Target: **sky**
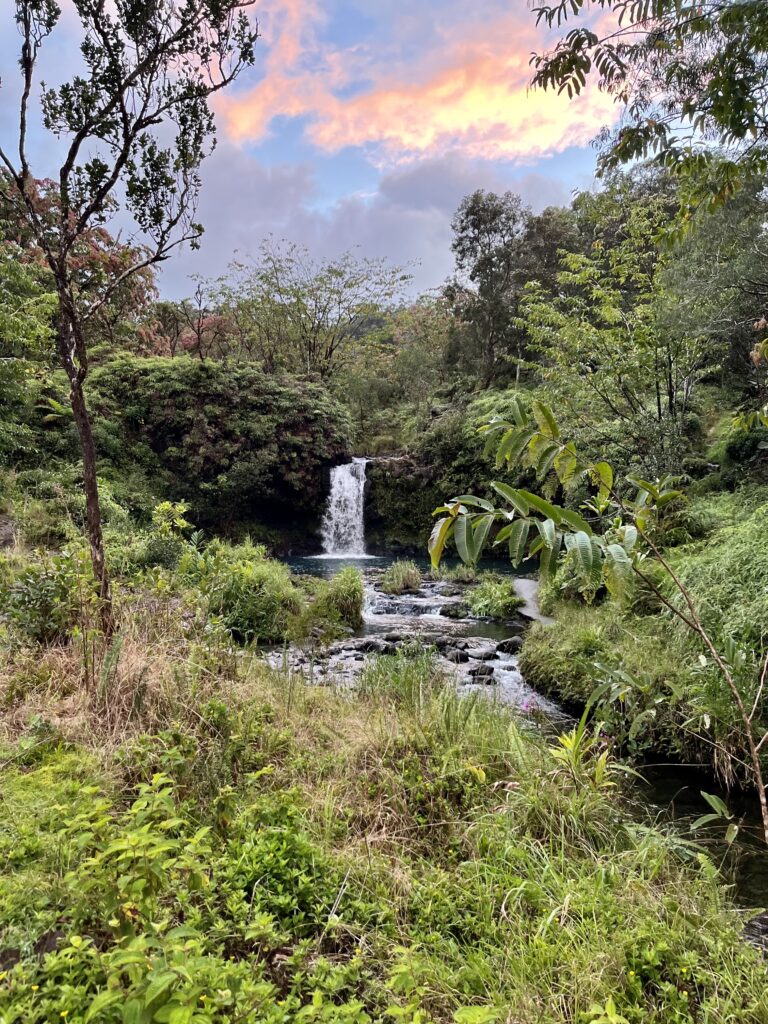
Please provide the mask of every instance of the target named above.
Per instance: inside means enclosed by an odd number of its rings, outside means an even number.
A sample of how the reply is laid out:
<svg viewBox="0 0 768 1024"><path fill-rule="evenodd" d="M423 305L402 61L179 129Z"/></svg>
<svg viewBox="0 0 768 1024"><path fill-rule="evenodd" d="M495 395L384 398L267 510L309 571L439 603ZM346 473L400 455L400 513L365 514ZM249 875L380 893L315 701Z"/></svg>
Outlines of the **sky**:
<svg viewBox="0 0 768 1024"><path fill-rule="evenodd" d="M519 193L535 210L569 202L574 190L592 187L596 154L590 140L617 116L612 100L590 88L574 102L555 93L529 90L531 53L546 47L548 39L526 0L259 0L254 9L260 29L255 64L215 101L218 147L204 164L199 216L206 229L199 251L181 250L161 271L161 289L167 296L181 297L191 291L190 275L221 276L232 259L256 253L262 240L270 235L304 245L316 256L332 256L350 248L409 268L416 291L438 287L452 271L450 220L462 197L478 188ZM18 35L12 23L11 3L5 0L0 20L0 139L12 149L18 91ZM77 62L76 22L65 2L63 19L41 54L42 77L51 83L65 79ZM31 140L34 173L41 177L53 172L51 139L36 125Z"/></svg>

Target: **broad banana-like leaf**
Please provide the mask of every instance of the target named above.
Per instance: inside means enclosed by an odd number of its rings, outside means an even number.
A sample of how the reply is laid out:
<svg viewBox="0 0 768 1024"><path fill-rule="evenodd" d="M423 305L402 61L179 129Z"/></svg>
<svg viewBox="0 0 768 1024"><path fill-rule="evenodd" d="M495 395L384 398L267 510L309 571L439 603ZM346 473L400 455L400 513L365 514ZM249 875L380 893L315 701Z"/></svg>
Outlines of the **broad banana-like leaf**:
<svg viewBox="0 0 768 1024"><path fill-rule="evenodd" d="M521 492L502 482L497 481L493 481L490 486L501 496L509 502L518 514L525 516L529 513L529 503L521 496Z"/></svg>
<svg viewBox="0 0 768 1024"><path fill-rule="evenodd" d="M444 517L436 522L431 533L428 543L428 549L430 556L432 566L435 570L439 567L445 548L447 542L453 530L455 522L455 517Z"/></svg>
<svg viewBox="0 0 768 1024"><path fill-rule="evenodd" d="M560 451L560 446L555 442L551 442L542 448L538 456L535 468L537 479L544 480L551 470L556 457Z"/></svg>
<svg viewBox="0 0 768 1024"><path fill-rule="evenodd" d="M622 545L625 551L629 554L632 552L637 542L638 532L637 528L633 524L629 524L624 527Z"/></svg>
<svg viewBox="0 0 768 1024"><path fill-rule="evenodd" d="M599 488L599 494L601 498L606 498L609 496L613 486L614 478L612 467L606 462L602 461L595 464L592 468L592 475Z"/></svg>
<svg viewBox="0 0 768 1024"><path fill-rule="evenodd" d="M555 533L555 543L551 546L544 546L541 551L540 558L540 574L543 580L547 580L553 576L556 570L561 544L562 535Z"/></svg>
<svg viewBox="0 0 768 1024"><path fill-rule="evenodd" d="M506 462L511 466L517 465L521 460L523 453L537 433L536 425L528 425L517 429L504 436L499 447L496 458L497 469Z"/></svg>
<svg viewBox="0 0 768 1024"><path fill-rule="evenodd" d="M481 556L487 540L490 529L495 519L494 515L488 514L478 518L473 527L475 561L479 560Z"/></svg>
<svg viewBox="0 0 768 1024"><path fill-rule="evenodd" d="M474 549L474 540L470 521L468 516L458 516L455 522L454 533L454 539L458 553L464 563L473 565L476 560Z"/></svg>
<svg viewBox="0 0 768 1024"><path fill-rule="evenodd" d="M610 594L618 600L625 596L632 573L632 562L624 548L619 544L609 544L605 550L604 571L606 586Z"/></svg>
<svg viewBox="0 0 768 1024"><path fill-rule="evenodd" d="M585 519L578 513L569 509L561 509L561 522L576 531L581 531L592 536L592 529Z"/></svg>
<svg viewBox="0 0 768 1024"><path fill-rule="evenodd" d="M554 546L557 533L554 522L550 519L540 521L536 521L536 525L544 542L545 546L550 547Z"/></svg>
<svg viewBox="0 0 768 1024"><path fill-rule="evenodd" d="M533 409L534 415L542 431L546 433L553 439L557 439L560 435L560 431L556 421L551 411L547 405L539 401L533 402Z"/></svg>
<svg viewBox="0 0 768 1024"><path fill-rule="evenodd" d="M467 506L482 508L486 511L490 512L494 511L494 507L492 503L487 500L471 495L462 495L452 500L451 504L459 504Z"/></svg>
<svg viewBox="0 0 768 1024"><path fill-rule="evenodd" d="M600 552L594 550L591 536L583 531L577 531L572 537L570 548L581 576L589 582L590 586L594 586L596 576L598 586L602 573ZM595 573L595 563L597 567Z"/></svg>
<svg viewBox="0 0 768 1024"><path fill-rule="evenodd" d="M520 518L514 521L510 526L509 543L509 552L512 563L516 568L522 561L525 554L525 547L528 539L530 528L530 520Z"/></svg>

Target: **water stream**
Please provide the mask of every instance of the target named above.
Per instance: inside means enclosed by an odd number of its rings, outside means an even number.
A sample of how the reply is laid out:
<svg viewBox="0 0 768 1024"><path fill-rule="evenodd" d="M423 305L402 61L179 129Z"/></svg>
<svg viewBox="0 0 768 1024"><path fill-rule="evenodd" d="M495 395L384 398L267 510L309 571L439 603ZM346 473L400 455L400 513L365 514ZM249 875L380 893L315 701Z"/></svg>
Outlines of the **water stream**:
<svg viewBox="0 0 768 1024"><path fill-rule="evenodd" d="M527 685L519 670L513 638L519 636L527 619L550 621L538 613L536 580L513 572L508 562L490 562L482 568L515 576L515 586L526 603L516 621L498 622L451 615L450 604L462 601L461 588L444 581L429 580L427 559L416 559L425 574L419 593L390 596L380 589L381 574L394 558L367 556L365 547L364 508L367 459L357 458L332 470L330 493L322 525L323 555L288 561L293 571L331 577L346 565L355 565L362 570L365 584L364 625L357 635L322 651L294 651L286 666L312 676L314 681L353 685L369 654L395 652L402 644L415 642L434 649L444 669L453 673L462 692L478 692L515 708L551 730L569 727L570 720L560 708ZM705 782L680 766L664 765L648 772L645 781L634 788L639 807L655 809L663 818L675 820L685 839L688 821L709 809L700 794ZM752 837L753 815L748 812L729 872L734 879L736 902L753 907L768 903L768 861L763 846ZM714 837L713 857L724 859L722 841Z"/></svg>

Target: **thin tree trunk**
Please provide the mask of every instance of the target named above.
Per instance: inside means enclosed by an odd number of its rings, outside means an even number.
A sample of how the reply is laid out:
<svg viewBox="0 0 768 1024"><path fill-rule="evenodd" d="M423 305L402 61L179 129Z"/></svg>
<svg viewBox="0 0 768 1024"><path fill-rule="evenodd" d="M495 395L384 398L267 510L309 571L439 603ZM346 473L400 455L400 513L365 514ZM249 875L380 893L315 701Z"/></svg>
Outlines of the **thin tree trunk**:
<svg viewBox="0 0 768 1024"><path fill-rule="evenodd" d="M102 630L108 638L114 631L114 619L110 581L105 556L97 476L95 444L83 388L86 371L75 358L71 324L66 313L61 311L59 315L57 338L60 357L70 383L70 402L79 437L83 464L84 489L86 508L86 531L94 575L99 587L99 617Z"/></svg>

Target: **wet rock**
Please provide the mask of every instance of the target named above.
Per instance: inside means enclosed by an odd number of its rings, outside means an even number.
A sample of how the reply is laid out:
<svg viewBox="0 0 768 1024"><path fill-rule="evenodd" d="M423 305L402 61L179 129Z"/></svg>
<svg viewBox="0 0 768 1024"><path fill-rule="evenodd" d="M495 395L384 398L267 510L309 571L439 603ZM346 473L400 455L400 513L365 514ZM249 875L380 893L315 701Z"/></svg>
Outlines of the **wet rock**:
<svg viewBox="0 0 768 1024"><path fill-rule="evenodd" d="M469 611L468 606L462 603L457 602L443 605L440 609L439 615L453 619L462 619L468 617Z"/></svg>
<svg viewBox="0 0 768 1024"><path fill-rule="evenodd" d="M395 645L383 639L373 638L367 638L358 644L357 651L368 654L389 654L394 653L396 649Z"/></svg>
<svg viewBox="0 0 768 1024"><path fill-rule="evenodd" d="M470 645L467 649L471 657L476 660L485 661L493 659L496 655L496 644L481 642L476 644L470 637Z"/></svg>
<svg viewBox="0 0 768 1024"><path fill-rule="evenodd" d="M456 664L468 662L469 660L469 654L464 650L453 648L449 648L444 651L444 657L449 661Z"/></svg>
<svg viewBox="0 0 768 1024"><path fill-rule="evenodd" d="M492 666L486 663L482 663L469 669L469 674L472 678L473 682L489 684L494 681L495 672Z"/></svg>
<svg viewBox="0 0 768 1024"><path fill-rule="evenodd" d="M518 636L514 636L502 641L496 646L496 654L506 654L510 655L519 653L523 643L522 637Z"/></svg>
<svg viewBox="0 0 768 1024"><path fill-rule="evenodd" d="M751 943L759 948L768 956L768 912L765 912L748 921L744 928L744 937Z"/></svg>

